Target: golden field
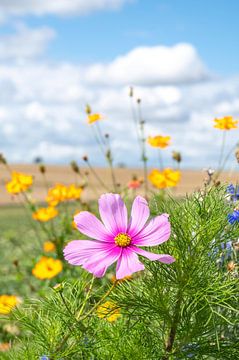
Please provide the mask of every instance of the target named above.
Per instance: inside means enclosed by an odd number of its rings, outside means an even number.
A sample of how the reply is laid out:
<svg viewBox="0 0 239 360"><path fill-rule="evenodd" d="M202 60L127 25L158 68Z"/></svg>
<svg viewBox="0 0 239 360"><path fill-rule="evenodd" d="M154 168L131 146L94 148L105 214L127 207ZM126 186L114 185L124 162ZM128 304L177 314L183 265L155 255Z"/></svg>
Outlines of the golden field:
<svg viewBox="0 0 239 360"><path fill-rule="evenodd" d="M46 186L50 187L57 183L69 184L75 182L75 175L70 166L50 165L46 167L45 179L39 171L38 165L26 164L24 165L15 165L11 166L12 170L34 175L34 183L32 195L33 199L37 202L43 202L46 196ZM206 176L206 172L202 170L181 170L181 180L178 187L171 189L172 193L177 196L182 196L202 187ZM83 200L90 200L97 199L102 193L106 192L89 170L85 168L81 168L82 177L78 177L78 182L83 181L84 175L87 170L88 174L89 184L84 190L82 197ZM6 168L2 166L0 172L1 172L0 195L0 206L10 204L18 203L18 196L13 197L5 190L5 184L11 177ZM122 188L126 187L128 183L132 178L132 175L136 175L139 178L143 177L143 173L142 169L126 168L115 168L116 179ZM94 168L98 175L103 180L107 187L112 188L112 180L109 169L105 168ZM227 182L238 183L239 172L225 172L220 175L220 181ZM136 191L143 194L143 189Z"/></svg>

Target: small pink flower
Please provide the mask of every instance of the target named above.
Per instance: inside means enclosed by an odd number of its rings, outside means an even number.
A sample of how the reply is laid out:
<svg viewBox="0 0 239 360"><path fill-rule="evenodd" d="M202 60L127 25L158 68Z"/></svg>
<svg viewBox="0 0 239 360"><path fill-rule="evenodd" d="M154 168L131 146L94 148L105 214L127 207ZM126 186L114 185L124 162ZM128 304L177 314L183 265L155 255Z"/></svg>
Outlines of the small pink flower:
<svg viewBox="0 0 239 360"><path fill-rule="evenodd" d="M166 254L156 254L143 250L140 246L153 246L158 245L168 240L170 236L170 225L167 214L158 216L146 223L150 215L148 204L146 200L140 196L136 197L133 203L129 222L128 223L127 209L120 195L116 194L103 194L99 200L99 211L102 221L101 223L93 214L86 211L82 211L73 218L79 231L91 238L96 240L75 240L70 242L64 249L64 257L71 265L79 265L97 277L103 277L108 267L117 261L116 274L116 279L121 279L138 271L144 270L144 266L138 259L139 254L153 261L158 260L164 263L169 264L176 260L171 256Z"/></svg>

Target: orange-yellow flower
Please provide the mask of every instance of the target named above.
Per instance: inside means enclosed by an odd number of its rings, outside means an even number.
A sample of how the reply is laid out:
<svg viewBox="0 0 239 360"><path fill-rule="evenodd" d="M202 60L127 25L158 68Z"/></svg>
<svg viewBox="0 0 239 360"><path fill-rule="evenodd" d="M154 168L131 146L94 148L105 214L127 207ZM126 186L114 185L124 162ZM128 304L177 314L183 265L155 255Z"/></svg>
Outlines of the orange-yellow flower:
<svg viewBox="0 0 239 360"><path fill-rule="evenodd" d="M44 242L43 246L43 250L46 252L51 252L55 251L56 247L54 243L50 241L45 241L47 242Z"/></svg>
<svg viewBox="0 0 239 360"><path fill-rule="evenodd" d="M103 318L105 319L109 322L114 322L121 316L120 314L120 310L114 302L110 301L106 301L105 303L97 307L97 315L99 318Z"/></svg>
<svg viewBox="0 0 239 360"><path fill-rule="evenodd" d="M11 344L9 343L0 343L0 352L5 352L9 350L10 350L11 346Z"/></svg>
<svg viewBox="0 0 239 360"><path fill-rule="evenodd" d="M0 295L0 314L9 314L14 307L20 302L18 298L16 296L12 295Z"/></svg>
<svg viewBox="0 0 239 360"><path fill-rule="evenodd" d="M152 170L148 177L151 182L153 185L154 186L159 189L163 189L169 187L173 187L177 185L180 180L181 174L179 171L173 170L169 168L160 171L156 169Z"/></svg>
<svg viewBox="0 0 239 360"><path fill-rule="evenodd" d="M112 283L115 283L117 281L117 283L121 283L127 281L132 280L132 276L130 275L126 276L123 278L119 280L116 279L116 277L117 276L113 275L110 280L111 280Z"/></svg>
<svg viewBox="0 0 239 360"><path fill-rule="evenodd" d="M6 184L6 188L9 193L13 194L17 194L25 191L32 185L33 181L33 176L21 173L15 172L13 172L11 181L10 181Z"/></svg>
<svg viewBox="0 0 239 360"><path fill-rule="evenodd" d="M222 130L229 130L238 128L237 123L238 125L238 121L237 120L233 120L233 117L231 116L226 116L220 119L214 119L215 125L214 123L214 128L216 128Z"/></svg>
<svg viewBox="0 0 239 360"><path fill-rule="evenodd" d="M46 222L54 218L58 215L58 210L53 207L48 207L46 208L40 208L35 212L32 215L33 219L42 222Z"/></svg>
<svg viewBox="0 0 239 360"><path fill-rule="evenodd" d="M168 146L169 146L171 138L170 136L165 136L159 135L157 136L151 137L150 135L148 138L148 143L153 147L164 149L165 148Z"/></svg>
<svg viewBox="0 0 239 360"><path fill-rule="evenodd" d="M36 264L32 271L32 274L37 278L42 280L49 279L53 278L61 272L63 268L62 263L60 260L49 257L45 257L43 256Z"/></svg>
<svg viewBox="0 0 239 360"><path fill-rule="evenodd" d="M72 200L79 200L83 190L82 187L76 186L73 184L67 186L63 184L57 183L53 188L49 189L48 194L46 200L48 202L49 206L56 206L61 202Z"/></svg>
<svg viewBox="0 0 239 360"><path fill-rule="evenodd" d="M104 118L103 117L101 114L97 113L94 114L88 114L87 119L88 124L91 124L96 122Z"/></svg>

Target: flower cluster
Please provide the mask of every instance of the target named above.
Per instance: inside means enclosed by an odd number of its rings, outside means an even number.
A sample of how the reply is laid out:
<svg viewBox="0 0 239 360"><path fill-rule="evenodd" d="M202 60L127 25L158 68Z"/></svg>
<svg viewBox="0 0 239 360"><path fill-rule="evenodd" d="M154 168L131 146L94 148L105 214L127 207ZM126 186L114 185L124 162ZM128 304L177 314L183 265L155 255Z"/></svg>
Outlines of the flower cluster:
<svg viewBox="0 0 239 360"><path fill-rule="evenodd" d="M177 185L180 180L181 175L179 171L177 170L173 170L169 168L167 168L162 171L156 170L158 169L153 169L149 175L149 179L153 186L154 186L159 189L164 189L169 187L173 187L177 186Z"/></svg>
<svg viewBox="0 0 239 360"><path fill-rule="evenodd" d="M54 218L58 215L58 210L54 207L47 207L45 208L40 208L32 214L33 219L38 221L41 222L46 222Z"/></svg>
<svg viewBox="0 0 239 360"><path fill-rule="evenodd" d="M80 199L83 190L82 187L77 186L73 184L71 184L68 186L58 183L53 187L49 189L48 194L46 200L50 207L51 206L56 206L60 203L65 201L76 200Z"/></svg>
<svg viewBox="0 0 239 360"><path fill-rule="evenodd" d="M17 172L13 172L11 181L10 181L6 184L6 188L9 193L12 194L18 194L22 192L24 192L29 189L33 182L33 176Z"/></svg>

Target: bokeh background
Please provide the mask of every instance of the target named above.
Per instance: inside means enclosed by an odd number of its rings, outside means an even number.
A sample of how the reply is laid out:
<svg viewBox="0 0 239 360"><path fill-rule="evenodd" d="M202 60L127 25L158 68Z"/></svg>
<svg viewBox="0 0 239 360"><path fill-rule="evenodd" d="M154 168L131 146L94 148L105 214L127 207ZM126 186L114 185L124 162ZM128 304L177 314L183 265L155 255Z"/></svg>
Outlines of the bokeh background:
<svg viewBox="0 0 239 360"><path fill-rule="evenodd" d="M39 156L47 163L64 164L73 159L78 161L85 153L90 153L94 165L103 166L104 159L99 154L97 146L87 123L84 109L88 102L94 111L106 116L102 123L103 131L111 134L115 163L129 166L140 166L140 159L137 145L133 146L136 136L131 117L128 93L129 86L134 86L136 95L142 98L143 116L147 123L146 129L147 135L165 134L172 136L172 148L183 153L183 168L199 168L213 166L218 156L221 140L221 133L214 129L212 119L229 114L237 118L239 113L238 22L239 2L235 0L228 1L222 0L201 1L181 0L56 0L0 0L0 149L10 161L15 163L32 162ZM237 130L230 133L230 145L235 143L238 137ZM148 149L149 156L155 154L153 149ZM233 156L229 165L236 166ZM170 160L171 152L166 153L166 157ZM154 165L152 156L149 164Z"/></svg>

